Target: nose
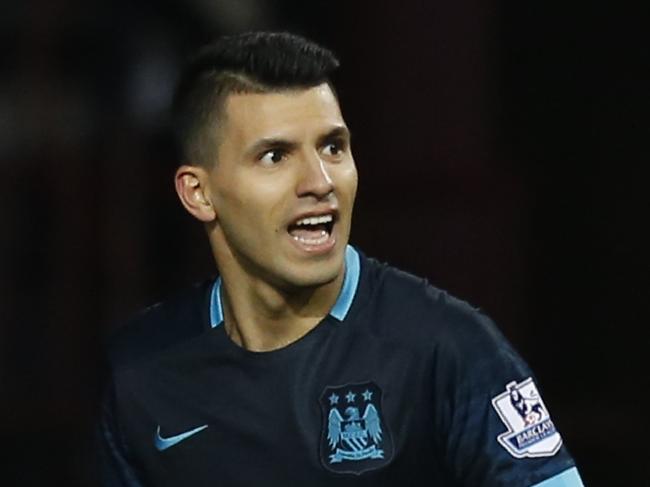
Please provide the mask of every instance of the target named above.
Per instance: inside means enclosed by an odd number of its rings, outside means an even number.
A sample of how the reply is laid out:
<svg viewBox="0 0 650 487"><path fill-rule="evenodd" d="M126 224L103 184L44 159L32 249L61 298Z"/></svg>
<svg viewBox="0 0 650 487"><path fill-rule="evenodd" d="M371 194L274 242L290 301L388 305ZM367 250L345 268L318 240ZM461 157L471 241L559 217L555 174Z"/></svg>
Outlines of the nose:
<svg viewBox="0 0 650 487"><path fill-rule="evenodd" d="M300 179L297 188L298 196L313 196L318 199L326 198L334 189L334 184L329 171L331 170L327 162L322 160L317 154L310 157L305 157L301 169Z"/></svg>

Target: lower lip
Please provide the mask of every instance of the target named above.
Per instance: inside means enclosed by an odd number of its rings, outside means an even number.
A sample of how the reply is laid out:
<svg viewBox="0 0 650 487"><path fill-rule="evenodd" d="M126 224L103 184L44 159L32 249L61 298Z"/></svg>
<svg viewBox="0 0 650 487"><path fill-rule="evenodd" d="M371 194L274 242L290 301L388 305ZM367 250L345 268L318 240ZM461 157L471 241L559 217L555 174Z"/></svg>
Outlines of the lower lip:
<svg viewBox="0 0 650 487"><path fill-rule="evenodd" d="M288 233L287 234L290 240L294 246L301 251L310 255L320 255L329 253L336 245L336 239L334 235L334 226L331 233L328 236L328 237L324 242L316 244L311 244L300 240Z"/></svg>

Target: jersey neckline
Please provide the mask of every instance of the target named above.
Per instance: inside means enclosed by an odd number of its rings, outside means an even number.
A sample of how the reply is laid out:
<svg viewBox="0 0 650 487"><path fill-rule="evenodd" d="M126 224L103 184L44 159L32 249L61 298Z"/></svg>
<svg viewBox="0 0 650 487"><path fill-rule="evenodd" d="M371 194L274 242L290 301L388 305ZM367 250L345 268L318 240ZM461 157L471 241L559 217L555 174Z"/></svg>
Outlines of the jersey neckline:
<svg viewBox="0 0 650 487"><path fill-rule="evenodd" d="M351 245L347 245L345 255L345 269L344 282L336 302L328 314L340 322L344 321L350 309L358 288L360 276L360 258L358 252ZM210 308L209 312L210 320L210 327L215 328L223 323L223 309L221 295L221 278L219 275L215 280L212 286L210 294Z"/></svg>

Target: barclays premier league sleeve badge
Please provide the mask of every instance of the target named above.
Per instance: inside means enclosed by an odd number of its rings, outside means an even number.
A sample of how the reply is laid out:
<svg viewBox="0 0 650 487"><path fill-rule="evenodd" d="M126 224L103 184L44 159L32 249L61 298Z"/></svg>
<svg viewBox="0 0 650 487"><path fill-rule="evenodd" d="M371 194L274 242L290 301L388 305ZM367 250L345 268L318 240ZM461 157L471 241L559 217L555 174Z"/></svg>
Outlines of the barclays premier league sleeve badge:
<svg viewBox="0 0 650 487"><path fill-rule="evenodd" d="M512 455L517 458L553 456L559 450L562 444L562 439L555 427L532 379L529 378L519 383L513 381L507 384L505 391L492 399L492 404L500 418L508 430L497 437L498 442Z"/></svg>
<svg viewBox="0 0 650 487"><path fill-rule="evenodd" d="M320 449L321 461L324 467L333 472L358 474L379 468L390 462L393 454L392 438L383 417L381 389L372 381L360 384L348 384L343 386L327 387L321 396L320 401L323 418Z"/></svg>

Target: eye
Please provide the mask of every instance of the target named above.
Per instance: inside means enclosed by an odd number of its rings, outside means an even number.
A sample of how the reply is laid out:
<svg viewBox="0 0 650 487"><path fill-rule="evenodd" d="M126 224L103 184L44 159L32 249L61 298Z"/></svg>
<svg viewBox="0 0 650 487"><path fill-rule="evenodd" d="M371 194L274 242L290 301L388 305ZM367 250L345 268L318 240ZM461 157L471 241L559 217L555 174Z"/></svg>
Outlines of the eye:
<svg viewBox="0 0 650 487"><path fill-rule="evenodd" d="M341 141L331 141L324 145L322 150L325 155L330 157L335 158L341 157L342 154L345 149L345 144Z"/></svg>
<svg viewBox="0 0 650 487"><path fill-rule="evenodd" d="M286 152L280 149L271 149L273 150L268 150L260 155L258 158L261 163L265 165L270 166L275 165L283 160L286 156Z"/></svg>

